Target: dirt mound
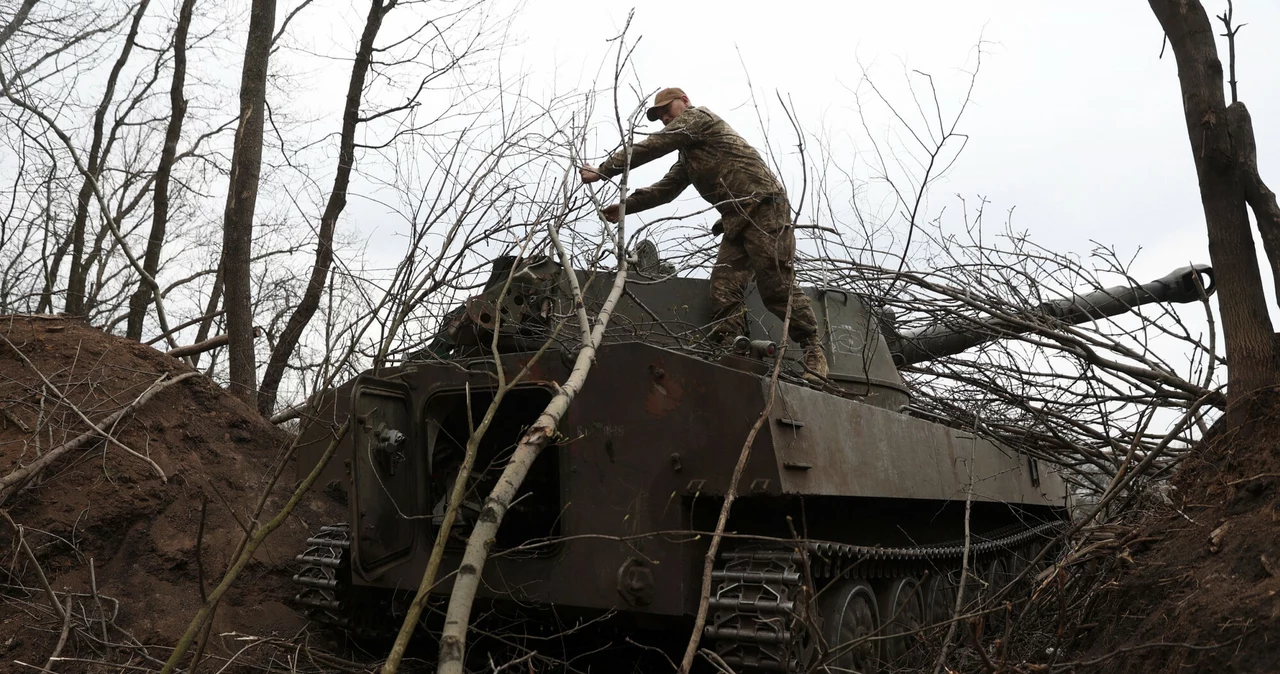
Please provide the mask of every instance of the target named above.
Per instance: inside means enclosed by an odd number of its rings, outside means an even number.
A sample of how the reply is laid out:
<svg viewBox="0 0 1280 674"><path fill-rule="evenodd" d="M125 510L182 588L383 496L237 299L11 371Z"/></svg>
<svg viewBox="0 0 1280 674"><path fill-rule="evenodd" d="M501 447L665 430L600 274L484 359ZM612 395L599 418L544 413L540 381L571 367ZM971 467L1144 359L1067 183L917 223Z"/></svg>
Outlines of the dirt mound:
<svg viewBox="0 0 1280 674"><path fill-rule="evenodd" d="M201 604L201 578L209 591L221 578L269 479L285 452L290 438L201 374L172 385L107 429L120 444L149 459L164 473L164 480L149 462L97 437L68 453L20 490L0 490L0 499L61 601L71 598L77 626L61 655L153 667L164 660ZM2 316L0 330L12 347L0 340L0 480L90 429L82 415L96 423L128 404L167 374L169 378L191 371L187 364L138 343L108 335L72 320L54 317ZM306 499L290 520L269 538L224 601L213 624L214 635L230 632L291 637L307 622L289 603L293 558L306 533L342 514L322 511L326 503ZM38 573L11 526L0 517L0 603L0 670L31 670L15 665L15 660L41 667L52 652L63 626L41 586ZM294 484L292 467L287 467L265 510L266 518L275 513ZM242 647L213 638L210 653ZM57 671L86 671L88 664L60 663Z"/></svg>
<svg viewBox="0 0 1280 674"><path fill-rule="evenodd" d="M1233 428L1223 425L1188 459L1175 479L1171 506L1168 511L1148 520L1130 548L1131 568L1110 583L1089 611L1097 625L1082 641L1092 644L1083 660L1100 660L1089 671L1131 673L1280 672L1280 397L1273 396L1254 402L1245 422Z"/></svg>

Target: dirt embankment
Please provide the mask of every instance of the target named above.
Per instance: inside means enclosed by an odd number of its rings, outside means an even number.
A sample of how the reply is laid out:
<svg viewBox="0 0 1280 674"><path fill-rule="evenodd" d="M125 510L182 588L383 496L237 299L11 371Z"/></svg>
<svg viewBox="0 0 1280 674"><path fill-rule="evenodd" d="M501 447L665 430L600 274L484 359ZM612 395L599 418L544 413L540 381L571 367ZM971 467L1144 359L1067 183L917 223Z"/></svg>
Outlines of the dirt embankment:
<svg viewBox="0 0 1280 674"><path fill-rule="evenodd" d="M1127 674L1280 672L1280 398L1274 394L1251 404L1245 422L1230 428L1224 424L1185 462L1175 479L1170 508L1141 524L1143 529L1127 552L1133 563L1101 590L1088 613L1096 625L1081 641L1089 644L1082 659L1098 662L1077 670Z"/></svg>
<svg viewBox="0 0 1280 674"><path fill-rule="evenodd" d="M1 507L17 525L60 602L70 597L76 622L61 655L153 668L166 658L201 604L201 581L211 590L224 573L269 479L291 439L202 375L174 384L108 429L119 443L152 460L164 474L116 444L96 438L60 458L20 491L0 489ZM90 429L80 414L96 422L133 401L161 377L191 371L188 365L146 346L97 331L72 320L53 317L2 316L0 330L12 347L0 340L0 479ZM225 600L214 621L210 652L225 655L244 645L216 635L232 632L292 638L307 622L291 605L293 558L308 532L342 514L322 511L324 502L306 499L290 520L268 539ZM38 671L55 648L62 626L13 527L0 517L0 671ZM288 467L265 509L266 518L275 513L294 484L292 467ZM90 664L57 662L57 672L88 671Z"/></svg>

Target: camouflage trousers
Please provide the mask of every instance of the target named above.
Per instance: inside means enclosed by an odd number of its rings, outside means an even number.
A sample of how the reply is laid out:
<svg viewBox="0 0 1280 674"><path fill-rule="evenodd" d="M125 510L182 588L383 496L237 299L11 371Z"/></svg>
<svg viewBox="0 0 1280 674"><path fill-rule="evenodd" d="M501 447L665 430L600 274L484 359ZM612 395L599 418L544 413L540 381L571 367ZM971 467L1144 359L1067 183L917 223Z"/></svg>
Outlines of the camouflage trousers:
<svg viewBox="0 0 1280 674"><path fill-rule="evenodd" d="M715 265L710 276L710 292L715 321L711 340L721 342L746 333L745 289L753 275L764 306L781 320L785 317L789 295L791 299L789 336L794 343L801 344L817 336L816 319L808 298L794 284L795 235L790 223L789 207L785 199L779 198L745 208L741 212L723 217L719 224L724 230Z"/></svg>

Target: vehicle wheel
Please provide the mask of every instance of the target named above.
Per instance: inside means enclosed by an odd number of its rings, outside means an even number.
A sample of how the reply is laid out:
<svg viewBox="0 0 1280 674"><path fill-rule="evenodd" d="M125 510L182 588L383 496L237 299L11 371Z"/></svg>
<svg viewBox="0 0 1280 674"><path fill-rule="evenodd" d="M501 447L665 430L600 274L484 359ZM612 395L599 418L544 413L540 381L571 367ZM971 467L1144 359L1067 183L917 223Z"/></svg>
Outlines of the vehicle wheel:
<svg viewBox="0 0 1280 674"><path fill-rule="evenodd" d="M1005 561L999 557L987 562L982 568L982 583L980 587L980 608L986 610L999 608L991 602L996 596L1008 583L1010 579ZM1006 618L1003 610L994 610L984 615L980 622L979 634L982 641L987 642L1002 635Z"/></svg>
<svg viewBox="0 0 1280 674"><path fill-rule="evenodd" d="M984 569L983 581L985 585L982 593L985 600L993 597L1007 586L1012 579L1008 571L1008 566L1003 558L995 558L987 563Z"/></svg>
<svg viewBox="0 0 1280 674"><path fill-rule="evenodd" d="M918 658L922 650L916 647L921 641L920 629L924 623L923 599L920 584L913 578L896 578L888 581L881 589L877 596L881 624L886 625L883 634L887 639L882 647L884 664L891 669L914 669L917 664L912 658Z"/></svg>
<svg viewBox="0 0 1280 674"><path fill-rule="evenodd" d="M825 643L827 656L822 664L826 670L843 674L876 674L879 670L880 641L875 639L880 625L878 605L873 589L865 580L853 579L838 579L818 597L818 608L822 623L821 633Z"/></svg>
<svg viewBox="0 0 1280 674"><path fill-rule="evenodd" d="M941 569L937 574L930 577L926 584L924 595L924 603L926 624L931 625L936 629L954 616L955 609L956 589L955 581L947 571ZM958 575L958 571L951 571L952 574Z"/></svg>
<svg viewBox="0 0 1280 674"><path fill-rule="evenodd" d="M982 567L977 567L978 561L972 559L963 579L963 605L966 611L972 610L978 607L985 594L985 585L981 577ZM958 579L961 574L957 568L954 573ZM956 586L959 592L959 581Z"/></svg>

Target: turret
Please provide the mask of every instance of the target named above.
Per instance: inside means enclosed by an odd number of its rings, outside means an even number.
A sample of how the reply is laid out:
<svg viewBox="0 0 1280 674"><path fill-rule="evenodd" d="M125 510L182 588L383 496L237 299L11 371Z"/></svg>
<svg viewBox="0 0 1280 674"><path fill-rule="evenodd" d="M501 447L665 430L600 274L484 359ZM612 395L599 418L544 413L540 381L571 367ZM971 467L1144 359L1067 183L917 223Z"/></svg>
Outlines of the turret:
<svg viewBox="0 0 1280 674"><path fill-rule="evenodd" d="M1181 268L1164 277L1138 287L1120 286L1047 302L1016 317L1026 325L997 318L951 317L919 329L900 332L864 296L836 288L802 288L814 307L820 337L827 352L831 384L867 404L897 411L910 402L910 392L899 372L899 367L953 354L993 340L1030 331L1035 322L1045 315L1070 326L1121 314L1150 302L1193 302L1214 292L1212 268L1205 264ZM482 353L492 341L492 329L500 323L499 347L503 352L536 351L552 334L552 324L561 317L574 317L571 290L559 265L547 259L523 260L500 258L484 291L450 313L431 345L418 356L465 357ZM616 306L606 343L638 341L666 347L694 357L711 355L703 340L714 320L707 279L672 276L673 269L638 261L626 293ZM730 367L765 372L774 352L768 346L784 343L781 322L764 308L754 290L746 297L750 332L721 363ZM578 272L589 309L597 308L611 284L610 274ZM561 330L556 341L570 348L576 329ZM799 349L789 349L788 359L798 359ZM518 267L508 286L505 282L514 264Z"/></svg>
<svg viewBox="0 0 1280 674"><path fill-rule="evenodd" d="M1117 286L1082 295L1045 302L1039 306L1038 313L1069 325L1076 325L1126 313L1142 305L1158 302L1185 303L1197 301L1214 293L1213 268L1202 264L1180 268L1157 280L1138 286ZM889 347L896 365L912 364L959 353L975 346L1007 336L1030 332L1032 327L997 319L949 319L920 328L900 333L890 339Z"/></svg>

